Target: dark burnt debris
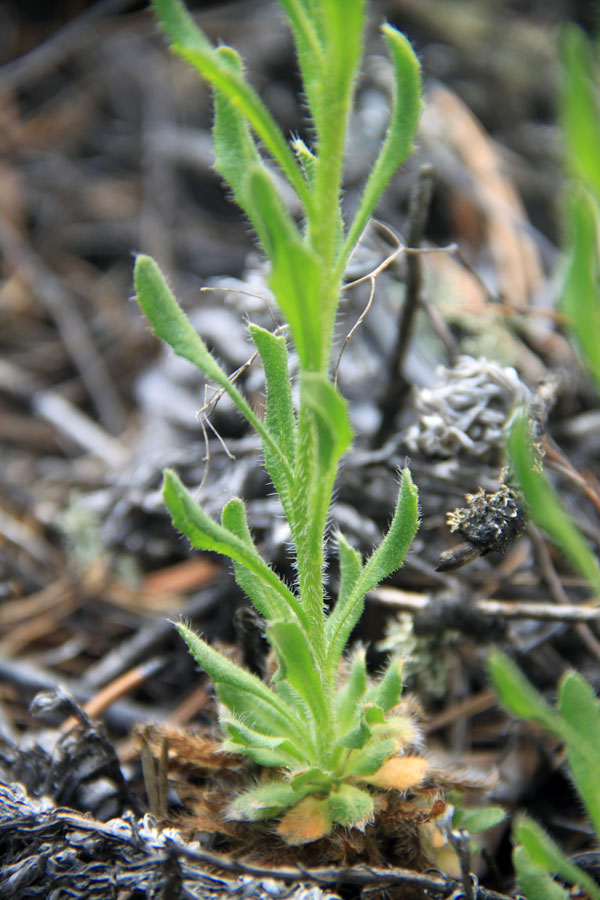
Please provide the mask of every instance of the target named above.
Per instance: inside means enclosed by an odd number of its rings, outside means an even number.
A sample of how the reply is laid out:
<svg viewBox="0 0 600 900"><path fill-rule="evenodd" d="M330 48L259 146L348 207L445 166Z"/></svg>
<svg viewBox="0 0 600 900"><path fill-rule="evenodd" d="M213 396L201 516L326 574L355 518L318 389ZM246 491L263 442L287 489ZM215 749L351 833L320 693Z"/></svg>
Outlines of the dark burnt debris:
<svg viewBox="0 0 600 900"><path fill-rule="evenodd" d="M436 571L447 571L459 568L477 557L493 552L504 553L510 543L523 533L528 523L522 496L512 487L503 483L497 491L487 492L481 488L474 494L465 494L467 506L450 511L447 515L447 522L451 532L457 532L466 539L464 543L442 553Z"/></svg>

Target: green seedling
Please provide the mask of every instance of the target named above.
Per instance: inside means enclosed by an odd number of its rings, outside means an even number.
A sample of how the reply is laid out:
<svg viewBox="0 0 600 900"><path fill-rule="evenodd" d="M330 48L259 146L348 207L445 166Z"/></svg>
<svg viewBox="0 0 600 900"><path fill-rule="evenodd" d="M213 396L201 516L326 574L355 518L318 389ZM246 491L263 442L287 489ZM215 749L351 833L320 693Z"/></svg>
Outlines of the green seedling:
<svg viewBox="0 0 600 900"><path fill-rule="evenodd" d="M251 224L270 265L270 285L299 360L297 403L292 402L287 340L253 324L248 328L265 370L267 411L261 420L191 326L153 259L139 255L135 267L136 296L156 335L221 387L262 439L264 463L278 495L292 535L296 583L293 591L261 556L249 531L243 501L235 498L224 507L220 524L209 517L172 470L164 473L164 499L175 525L197 548L222 554L232 559L236 579L264 621L264 631L278 664L268 684L230 661L182 623L176 626L199 664L212 679L219 701L225 749L244 755L272 773L234 799L227 812L232 819L255 820L280 816L278 832L289 843L303 843L329 833L336 824L361 828L374 817L374 792L391 789L406 791L422 783L428 765L422 757L405 752L415 736L411 721L398 708L402 686L400 660L392 659L380 680L368 678L363 650L344 658L349 638L362 613L366 593L401 566L418 526L418 493L407 468L401 474L398 501L387 535L366 561L341 535L336 536L341 578L338 599L328 612L324 584L327 521L338 464L353 439L346 402L330 378L333 334L345 267L386 185L411 150L421 103L420 66L407 39L387 23L382 28L395 75L395 91L388 131L351 223L344 223L340 205L348 122L363 48L365 0L280 0L294 36L313 146L296 139L289 143L246 78L242 61L232 47L212 45L178 0L154 0L154 8L175 52L192 64L213 89L215 166ZM301 210L300 223L290 215L269 169L275 166L295 193Z"/></svg>

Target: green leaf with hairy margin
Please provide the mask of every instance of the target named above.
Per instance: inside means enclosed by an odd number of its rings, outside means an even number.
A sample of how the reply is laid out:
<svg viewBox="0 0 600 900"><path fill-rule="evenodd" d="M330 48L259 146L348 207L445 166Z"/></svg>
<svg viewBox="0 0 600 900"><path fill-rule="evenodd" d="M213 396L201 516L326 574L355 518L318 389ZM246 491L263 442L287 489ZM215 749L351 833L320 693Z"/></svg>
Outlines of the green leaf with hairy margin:
<svg viewBox="0 0 600 900"><path fill-rule="evenodd" d="M568 883L581 885L596 900L600 900L600 886L586 873L576 865L570 861L549 836L537 823L526 817L521 817L515 826L515 836L518 843L524 847L533 863L550 874L559 876Z"/></svg>
<svg viewBox="0 0 600 900"><path fill-rule="evenodd" d="M232 67L229 59L218 52L198 27L180 0L153 0L153 5L176 53L186 60L216 89L227 95L246 117L255 133L272 157L279 165L306 208L310 209L312 201L300 169L281 130L258 95L238 72Z"/></svg>
<svg viewBox="0 0 600 900"><path fill-rule="evenodd" d="M278 603L271 588L262 576L256 574L244 565L234 560L234 570L236 582L249 598L259 613L268 621L277 618L281 618L282 612L281 604ZM230 533L244 542L251 554L258 554L247 523L244 502L238 498L233 498L224 507L222 513L222 525Z"/></svg>
<svg viewBox="0 0 600 900"><path fill-rule="evenodd" d="M381 767L393 754L397 748L397 742L392 738L382 740L375 740L371 741L352 755L344 769L344 776L361 777L375 774Z"/></svg>
<svg viewBox="0 0 600 900"><path fill-rule="evenodd" d="M215 156L214 168L231 188L234 199L255 227L253 206L249 201L246 189L246 176L250 166L263 164L246 118L235 103L230 99L226 91L215 90L214 105L214 117L212 133ZM232 71L243 77L243 65L238 53L231 47L220 47L215 50L225 65L231 66Z"/></svg>
<svg viewBox="0 0 600 900"><path fill-rule="evenodd" d="M401 481L395 513L387 534L366 563L353 589L343 603L338 602L327 620L327 638L329 649L329 661L332 665L339 660L352 630L362 613L365 594L386 577L400 568L418 528L418 491L412 480L408 469L404 469L401 475Z"/></svg>
<svg viewBox="0 0 600 900"><path fill-rule="evenodd" d="M218 697L228 713L223 718L228 719L230 714L249 728L270 737L286 738L299 745L304 744L307 753L312 754L314 750L313 742L305 724L296 714L296 710L273 691L267 688L271 696L266 697L251 693L245 687L223 682L215 678L207 668L213 682ZM274 706L273 699L280 701L281 708Z"/></svg>
<svg viewBox="0 0 600 900"><path fill-rule="evenodd" d="M288 464L277 444L271 437L249 405L208 350L204 342L190 323L167 284L157 264L151 257L139 254L136 259L134 270L134 279L137 301L151 324L153 332L170 346L177 355L188 360L224 389L239 410L261 437L264 443L278 460L287 479L291 478L291 472Z"/></svg>
<svg viewBox="0 0 600 900"><path fill-rule="evenodd" d="M558 884L554 880L545 870L532 860L530 855L524 847L517 847L513 853L513 860L517 877L518 883L528 900L570 900L570 893Z"/></svg>
<svg viewBox="0 0 600 900"><path fill-rule="evenodd" d="M297 768L299 764L304 766L311 762L304 751L294 742L285 738L263 734L249 727L238 720L225 719L221 722L231 738L223 743L223 749L233 752L241 752L258 762L252 754L255 750L266 751L279 757L279 761L271 762L266 765Z"/></svg>
<svg viewBox="0 0 600 900"><path fill-rule="evenodd" d="M390 660L386 669L383 675L378 682L368 694L368 700L380 708L385 712L387 712L399 703L403 688L402 675L403 662L400 658L395 657Z"/></svg>
<svg viewBox="0 0 600 900"><path fill-rule="evenodd" d="M354 248L375 208L378 200L396 171L412 150L421 107L422 86L419 62L407 38L389 24L385 24L382 29L394 67L395 75L395 89L391 117L384 143L364 189L359 208L350 227L344 247L343 259L345 263Z"/></svg>
<svg viewBox="0 0 600 900"><path fill-rule="evenodd" d="M225 698L223 702L231 708L235 715L251 713L253 700L257 702L256 722L260 724L260 711L264 710L264 719L271 717L270 721L276 722L277 734L302 742L305 738L305 728L297 719L293 710L258 678L234 663L216 650L182 623L174 623L178 631L187 644L196 662L210 677L218 691L222 691ZM242 710L238 707L241 698ZM232 693L228 695L226 689L230 689Z"/></svg>
<svg viewBox="0 0 600 900"><path fill-rule="evenodd" d="M367 689L366 658L366 651L361 647L354 651L346 683L337 692L335 697L337 726L339 733L344 733L353 725L360 715L362 707L362 701Z"/></svg>
<svg viewBox="0 0 600 900"><path fill-rule="evenodd" d="M512 713L522 718L534 721L549 729L552 733L556 732L558 716L555 712L528 680L514 662L501 652L493 649L488 658L488 668L491 680L503 705Z"/></svg>
<svg viewBox="0 0 600 900"><path fill-rule="evenodd" d="M276 574L261 557L256 549L210 518L183 485L177 475L171 470L167 469L164 473L163 497L175 527L184 533L196 548L221 553L242 564L274 592L272 603L279 602L281 616L287 615L302 622L304 628L309 630L309 624L305 613L297 599Z"/></svg>
<svg viewBox="0 0 600 900"><path fill-rule="evenodd" d="M552 539L569 559L575 568L589 583L596 594L600 595L600 566L581 533L574 523L546 477L541 471L532 451L529 435L527 414L523 411L514 417L508 443L511 464L523 493L532 518Z"/></svg>
<svg viewBox="0 0 600 900"><path fill-rule="evenodd" d="M296 225L284 205L270 176L260 167L251 167L246 176L246 191L255 211L255 219L258 234L272 265L269 284L288 323L303 369L308 370L318 370L321 366L322 347L324 338L320 292L320 273L316 256L303 241Z"/></svg>
<svg viewBox="0 0 600 900"><path fill-rule="evenodd" d="M265 427L289 463L289 467L293 469L295 462L296 438L296 421L293 405L286 339L282 336L276 336L266 330L251 324L249 330L262 361L266 380L266 405L264 421ZM281 501L288 521L293 522L295 514L295 506L291 501L289 487L286 477L286 473L282 468L278 456L273 454L269 446L263 444L264 462Z"/></svg>
<svg viewBox="0 0 600 900"><path fill-rule="evenodd" d="M567 739L568 760L572 775L579 794L595 827L596 833L600 835L600 781L598 774L600 767L600 703L588 682L579 674L571 672L562 679L559 692L558 710L574 734Z"/></svg>
<svg viewBox="0 0 600 900"><path fill-rule="evenodd" d="M337 543L340 571L340 582L338 594L338 602L344 603L346 599L352 590L362 571L362 558L359 552L350 546L341 532L339 532L337 538Z"/></svg>
<svg viewBox="0 0 600 900"><path fill-rule="evenodd" d="M293 466L295 455L296 424L292 398L291 384L288 367L288 356L286 339L282 336L277 336L254 324L250 324L249 331L261 358L265 374L267 393L264 423L269 432L278 443L289 462Z"/></svg>
<svg viewBox="0 0 600 900"><path fill-rule="evenodd" d="M175 353L191 362L211 379L224 388L230 384L227 374L219 365L191 324L169 288L157 264L151 257L140 254L136 258L134 270L134 279L137 301L150 323L154 334L172 347Z"/></svg>
<svg viewBox="0 0 600 900"><path fill-rule="evenodd" d="M374 805L372 796L366 791L348 784L343 784L336 790L331 792L328 797L328 801L333 820L343 826L363 828L371 819L373 815Z"/></svg>
<svg viewBox="0 0 600 900"><path fill-rule="evenodd" d="M302 796L302 792L295 792L289 783L279 782L270 782L246 791L239 795L230 805L227 810L227 819L254 821L272 817L288 807L294 805ZM304 793L310 792L307 789Z"/></svg>
<svg viewBox="0 0 600 900"><path fill-rule="evenodd" d="M273 679L276 688L279 681L286 681L303 698L312 714L316 728L315 733L326 733L326 725L328 721L328 713L317 665L308 634L295 622L275 622L267 627L266 635L277 656L279 667Z"/></svg>

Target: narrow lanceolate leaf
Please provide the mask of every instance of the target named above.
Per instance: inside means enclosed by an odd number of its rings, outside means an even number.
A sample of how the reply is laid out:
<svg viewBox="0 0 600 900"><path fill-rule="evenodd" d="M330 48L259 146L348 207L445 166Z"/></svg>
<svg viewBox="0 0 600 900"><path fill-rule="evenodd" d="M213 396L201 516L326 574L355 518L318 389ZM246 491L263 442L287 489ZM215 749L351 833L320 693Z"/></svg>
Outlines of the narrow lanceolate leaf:
<svg viewBox="0 0 600 900"><path fill-rule="evenodd" d="M306 753L306 748L301 749L293 742L280 736L269 736L252 729L242 722L231 719L223 718L222 723L229 734L231 739L224 748L240 753L240 748L260 748L281 754L282 761L276 764L287 767L293 766L296 768L300 765L305 766L311 762Z"/></svg>
<svg viewBox="0 0 600 900"><path fill-rule="evenodd" d="M252 710L252 701L256 700L276 722L279 736L286 737L293 741L302 740L303 730L302 725L297 720L293 710L258 678L240 667L213 648L190 629L182 623L175 623L177 629L187 644L196 662L210 677L214 683L235 693L234 700L241 695L245 696L246 709ZM255 727L261 723L255 722L249 727ZM258 713L255 718L261 718Z"/></svg>
<svg viewBox="0 0 600 900"><path fill-rule="evenodd" d="M359 720L362 706L361 702L365 694L367 687L366 662L366 651L361 647L353 653L351 664L346 683L338 688L336 695L336 716L339 734L347 731Z"/></svg>
<svg viewBox="0 0 600 900"><path fill-rule="evenodd" d="M359 208L351 225L345 244L343 257L344 265L355 246L376 206L377 202L396 170L412 151L420 112L422 88L419 62L410 44L404 35L387 23L382 28L394 66L395 74L395 90L391 117L386 137L378 158L366 184Z"/></svg>
<svg viewBox="0 0 600 900"><path fill-rule="evenodd" d="M313 717L316 737L327 738L327 725L329 717L317 663L308 636L296 622L275 622L267 627L267 637L277 656L279 667L273 679L276 686L279 681L286 681L304 700Z"/></svg>
<svg viewBox="0 0 600 900"><path fill-rule="evenodd" d="M593 823L597 834L600 834L600 780L597 775L600 762L600 704L591 687L581 675L572 672L567 674L561 682L558 709L564 720L572 731L572 736L567 738L567 745L569 764L579 795L584 804Z"/></svg>
<svg viewBox="0 0 600 900"><path fill-rule="evenodd" d="M296 424L292 399L291 385L288 367L288 356L286 339L282 336L278 336L252 323L248 329L259 352L264 369L267 389L266 406L264 423L269 432L278 443L292 467L295 455Z"/></svg>
<svg viewBox="0 0 600 900"><path fill-rule="evenodd" d="M282 605L277 602L277 596L267 582L244 565L234 560L234 570L236 581L252 602L257 610L267 621L282 617ZM233 535L245 543L250 553L258 555L247 523L243 501L237 497L227 503L222 512L222 525Z"/></svg>
<svg viewBox="0 0 600 900"><path fill-rule="evenodd" d="M283 134L261 99L240 74L234 70L227 58L223 58L198 27L180 0L153 0L154 7L176 53L186 60L216 89L227 95L246 117L255 133L289 180L306 208L310 208L312 201L301 171Z"/></svg>
<svg viewBox="0 0 600 900"><path fill-rule="evenodd" d="M509 451L511 463L526 500L532 519L545 531L570 560L578 572L584 576L596 594L600 595L600 566L596 558L547 479L541 471L532 451L528 428L528 419L525 412L521 412L514 420L509 437Z"/></svg>
<svg viewBox="0 0 600 900"><path fill-rule="evenodd" d="M137 300L152 327L154 334L171 346L175 353L191 362L211 379L224 388L229 384L228 376L210 353L203 340L194 329L169 288L157 264L151 257L139 254L136 259L134 271L134 279Z"/></svg>
<svg viewBox="0 0 600 900"><path fill-rule="evenodd" d="M557 716L555 712L513 662L504 654L494 649L488 658L488 666L491 680L499 696L501 702L508 710L521 718L537 722L556 734L557 722Z"/></svg>
<svg viewBox="0 0 600 900"><path fill-rule="evenodd" d="M352 590L362 570L362 559L360 554L348 543L343 535L339 532L337 541L340 570L340 582L338 594L338 602L343 604Z"/></svg>
<svg viewBox="0 0 600 900"><path fill-rule="evenodd" d="M573 185L569 189L565 209L568 232L569 257L562 297L562 304L569 318L569 323L585 364L595 381L596 387L600 390L600 304L598 300L600 281L599 241L600 235L598 220L600 213L600 196L596 202L589 191L581 186Z"/></svg>
<svg viewBox="0 0 600 900"><path fill-rule="evenodd" d="M288 356L286 340L284 336L276 336L256 325L249 325L249 331L261 357L266 378L266 405L264 426L287 460L290 469L294 468L296 444L296 422L292 398L291 385L288 367ZM295 510L290 497L290 487L277 455L272 452L268 444L264 443L263 448L265 465L281 501L288 521L293 521Z"/></svg>
<svg viewBox="0 0 600 900"><path fill-rule="evenodd" d="M399 703L402 692L402 674L403 662L400 658L396 657L391 659L385 672L380 680L368 694L368 699L384 711L387 712Z"/></svg>
<svg viewBox="0 0 600 900"><path fill-rule="evenodd" d="M261 158L246 118L240 111L238 106L230 99L227 92L216 90L214 103L213 142L215 153L215 168L231 189L235 200L254 225L253 209L245 189L246 174L252 165L261 165ZM231 66L232 70L242 77L243 67L239 56L231 47L221 47L214 52L219 54L224 64Z"/></svg>
<svg viewBox="0 0 600 900"><path fill-rule="evenodd" d="M570 884L583 886L590 897L600 900L600 886L585 872L569 860L544 830L533 820L524 817L519 820L515 828L515 838L524 847L533 863L550 874L557 875Z"/></svg>
<svg viewBox="0 0 600 900"><path fill-rule="evenodd" d="M567 160L572 173L593 189L597 199L600 203L600 160L596 149L600 146L600 107L594 76L596 67L593 52L593 46L581 29L573 25L562 28L561 41L562 56L564 67L564 76L560 110L567 150Z"/></svg>
<svg viewBox="0 0 600 900"><path fill-rule="evenodd" d="M208 350L204 342L190 323L167 284L156 262L149 256L137 255L134 271L134 279L137 301L151 324L153 332L170 346L177 355L188 360L224 389L241 413L259 434L270 450L278 459L287 479L291 477L287 461L273 440L249 405Z"/></svg>
<svg viewBox="0 0 600 900"><path fill-rule="evenodd" d="M320 291L320 273L316 256L304 243L296 225L284 205L271 178L263 168L253 166L247 174L246 187L249 200L254 207L257 232L272 265L269 282L277 302L290 326L291 333L304 370L312 371L320 369L324 327Z"/></svg>
<svg viewBox="0 0 600 900"><path fill-rule="evenodd" d="M351 442L352 436L346 401L324 375L305 371L302 376L294 489L295 513L290 523L297 552L299 590L306 610L320 639L317 654L321 664L325 651L324 634L323 581L322 575L324 560L323 538L338 461Z"/></svg>
<svg viewBox="0 0 600 900"><path fill-rule="evenodd" d="M221 718L227 721L232 719L243 723L253 730L268 737L284 737L299 745L304 745L306 752L311 759L314 748L310 735L306 734L306 727L295 714L293 708L267 687L271 697L265 698L249 692L244 688L213 679L218 698L226 709ZM273 698L281 702L284 711L273 705Z"/></svg>
<svg viewBox="0 0 600 900"><path fill-rule="evenodd" d="M256 551L250 547L246 541L236 536L210 518L183 485L177 475L171 470L166 469L164 473L163 497L175 527L184 533L195 547L220 553L243 565L273 591L282 614L298 620L304 628L308 629L308 620L297 599Z"/></svg>
<svg viewBox="0 0 600 900"><path fill-rule="evenodd" d="M405 468L403 472L396 509L391 525L385 537L364 566L361 574L344 603L337 603L327 622L327 638L329 649L329 660L332 665L339 659L352 630L363 610L365 594L382 580L400 567L418 528L418 491L411 478L409 470Z"/></svg>
<svg viewBox="0 0 600 900"><path fill-rule="evenodd" d="M518 883L528 900L570 900L570 893L559 885L550 874L532 860L530 855L524 847L517 847L513 853L513 860L517 877Z"/></svg>

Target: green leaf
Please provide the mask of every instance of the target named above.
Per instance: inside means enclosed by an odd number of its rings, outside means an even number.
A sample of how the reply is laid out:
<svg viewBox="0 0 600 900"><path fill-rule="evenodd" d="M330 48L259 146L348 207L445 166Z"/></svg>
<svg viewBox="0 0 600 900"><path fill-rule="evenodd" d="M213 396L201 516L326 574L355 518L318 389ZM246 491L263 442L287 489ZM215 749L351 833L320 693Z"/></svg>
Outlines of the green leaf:
<svg viewBox="0 0 600 900"><path fill-rule="evenodd" d="M333 820L346 827L356 827L362 829L372 819L374 806L372 797L366 791L348 784L343 784L337 789L329 794L328 800Z"/></svg>
<svg viewBox="0 0 600 900"><path fill-rule="evenodd" d="M281 0L281 4L287 13L294 36L294 40L301 72L304 92L311 116L317 127L323 112L322 87L322 75L325 56L319 28L320 21L302 0Z"/></svg>
<svg viewBox="0 0 600 900"><path fill-rule="evenodd" d="M272 620L281 616L281 605L276 601L271 587L265 581L261 575L257 575L243 564L234 560L234 570L236 582L249 598L259 613L267 620ZM233 498L225 506L222 512L222 525L232 535L244 542L251 554L258 554L247 523L244 502L238 498Z"/></svg>
<svg viewBox="0 0 600 900"><path fill-rule="evenodd" d="M358 777L372 775L379 770L384 763L391 757L397 748L397 742L392 738L383 740L370 741L365 747L352 754L347 764L344 769L344 775Z"/></svg>
<svg viewBox="0 0 600 900"><path fill-rule="evenodd" d="M180 0L153 0L153 5L164 28L173 45L173 50L186 60L217 90L221 92L244 114L255 133L272 157L278 163L306 209L310 209L312 201L302 174L285 138L274 119L257 94L231 64L231 59L216 50L197 26Z"/></svg>
<svg viewBox="0 0 600 900"><path fill-rule="evenodd" d="M526 500L531 516L538 525L543 528L569 559L576 569L589 583L596 594L600 594L600 567L597 560L543 473L533 454L529 438L528 421L526 412L515 415L509 437L509 451L511 463Z"/></svg>
<svg viewBox="0 0 600 900"><path fill-rule="evenodd" d="M231 188L235 200L256 229L253 208L246 191L246 177L249 167L256 165L262 165L262 161L246 118L237 105L229 97L227 91L215 90L214 117L212 136L215 153L215 169ZM242 61L236 51L229 47L220 47L214 52L241 77L243 73Z"/></svg>
<svg viewBox="0 0 600 900"><path fill-rule="evenodd" d="M275 336L270 332L255 325L250 325L249 330L261 357L264 369L266 382L266 407L264 425L292 469L295 463L296 431L296 422L293 405L290 378L288 368L288 357L286 341L283 336ZM265 444L263 448L265 464L281 501L288 521L293 521L295 510L290 498L289 485L284 471L277 455L273 454L269 446Z"/></svg>
<svg viewBox="0 0 600 900"><path fill-rule="evenodd" d="M340 733L346 732L360 716L362 707L361 702L367 690L366 661L366 651L361 647L354 651L347 680L344 686L339 688L335 697L337 726Z"/></svg>
<svg viewBox="0 0 600 900"><path fill-rule="evenodd" d="M238 718L240 714L249 719L249 728L263 725L270 730L276 730L276 735L289 738L302 744L306 739L304 726L296 717L295 712L257 677L238 666L213 648L190 629L182 623L175 623L176 628L187 644L196 662L210 677L219 693L224 697L223 701Z"/></svg>
<svg viewBox="0 0 600 900"><path fill-rule="evenodd" d="M403 685L402 678L402 672L403 662L399 657L394 657L389 661L388 666L383 676L368 695L368 699L378 707L382 709L384 713L388 711L399 703L402 692Z"/></svg>
<svg viewBox="0 0 600 900"><path fill-rule="evenodd" d="M318 438L318 461L320 474L329 479L336 473L338 461L351 444L353 434L348 414L348 406L346 401L330 381L319 373L303 373L301 385L301 399L304 406L311 412L317 428Z"/></svg>
<svg viewBox="0 0 600 900"><path fill-rule="evenodd" d="M192 363L223 388L242 414L255 429L271 452L278 458L287 478L291 477L289 466L279 447L264 427L249 405L208 350L202 339L194 329L169 288L156 262L150 256L138 255L134 266L134 279L137 301L151 324L154 334L170 345L177 355L186 359Z"/></svg>
<svg viewBox="0 0 600 900"><path fill-rule="evenodd" d="M600 144L600 107L597 90L593 80L594 68L592 46L581 29L574 25L567 25L561 29L561 46L564 69L564 80L560 110L567 147L568 162L573 174L592 188L600 202L600 157L597 151Z"/></svg>
<svg viewBox="0 0 600 900"><path fill-rule="evenodd" d="M515 826L515 835L518 842L524 847L533 863L549 874L558 875L565 881L573 885L578 884L585 888L589 895L596 900L600 900L600 888L590 876L569 860L541 827L532 820L526 817L522 817Z"/></svg>
<svg viewBox="0 0 600 900"><path fill-rule="evenodd" d="M380 197L398 168L411 152L420 114L422 89L419 61L406 37L389 24L385 24L382 28L395 69L395 89L391 117L386 137L375 165L372 170L364 190L359 207L349 230L344 247L342 258L345 264L368 222Z"/></svg>
<svg viewBox="0 0 600 900"><path fill-rule="evenodd" d="M252 730L269 737L286 738L299 746L303 746L311 759L314 752L314 744L309 730L296 714L295 710L282 698L269 689L270 697L260 696L249 691L245 687L219 681L206 669L214 683L217 696L228 712L221 718L228 721L231 715ZM273 705L273 698L280 703L280 708Z"/></svg>
<svg viewBox="0 0 600 900"><path fill-rule="evenodd" d="M251 789L237 796L227 809L227 818L234 820L256 821L271 817L297 802L301 799L288 782L270 782Z"/></svg>
<svg viewBox="0 0 600 900"><path fill-rule="evenodd" d="M345 602L336 604L327 621L327 638L329 649L329 661L332 666L340 658L346 643L354 626L360 617L364 606L364 595L382 580L400 567L418 528L418 491L412 480L408 469L404 469L401 476L401 483L395 513L389 529L383 540L366 563L353 589Z"/></svg>
<svg viewBox="0 0 600 900"><path fill-rule="evenodd" d="M278 304L288 322L303 370L318 370L322 363L323 327L320 294L320 272L316 256L304 243L296 225L287 211L270 177L262 168L253 167L247 172L246 181L248 196L255 212L255 220L258 233L272 266L269 282Z"/></svg>
<svg viewBox="0 0 600 900"><path fill-rule="evenodd" d="M317 792L324 793L328 792L332 784L332 777L328 774L318 767L313 767L295 775L289 780L295 793L306 792L308 788L312 793Z"/></svg>
<svg viewBox="0 0 600 900"><path fill-rule="evenodd" d="M163 497L175 527L184 533L195 547L220 553L243 565L273 591L273 597L270 602L274 607L279 606L280 614L297 618L307 630L309 625L306 615L296 598L253 547L224 527L213 521L196 502L172 470L167 469L164 473Z"/></svg>
<svg viewBox="0 0 600 900"><path fill-rule="evenodd" d="M569 764L579 795L584 804L593 823L597 834L600 834L600 781L598 774L600 767L600 704L591 687L581 675L571 672L564 677L560 686L558 710L572 730L572 736L567 738L567 744Z"/></svg>
<svg viewBox="0 0 600 900"><path fill-rule="evenodd" d="M598 224L599 208L589 191L577 185L571 185L568 191L565 210L568 233L569 256L562 298L562 305L570 320L570 325L587 369L595 380L596 385L600 390L600 305L599 301L600 277L599 250L600 230Z"/></svg>
<svg viewBox="0 0 600 900"><path fill-rule="evenodd" d="M229 734L231 739L223 742L223 749L230 752L243 753L262 765L286 768L297 768L299 764L304 766L310 763L310 758L291 740L278 736L266 735L253 729L236 719L222 718L221 723ZM255 757L258 752L270 754L268 763L259 760Z"/></svg>
<svg viewBox="0 0 600 900"><path fill-rule="evenodd" d="M556 734L557 722L557 715L514 663L504 654L497 650L493 650L488 657L488 667L491 680L503 705L511 712L519 717L537 722Z"/></svg>
<svg viewBox="0 0 600 900"><path fill-rule="evenodd" d="M320 665L323 661L325 651L324 642L323 572L324 564L324 534L338 460L351 441L352 433L348 417L346 401L324 375L304 372L301 379L297 450L293 493L295 510L294 518L290 523L297 553L298 584L305 609L310 617L313 631L319 635L319 645L315 640L314 647Z"/></svg>
<svg viewBox="0 0 600 900"><path fill-rule="evenodd" d="M491 806L481 809L471 809L457 808L454 813L452 823L452 828L463 828L471 834L476 834L494 827L506 819L506 812L501 807L495 806Z"/></svg>
<svg viewBox="0 0 600 900"><path fill-rule="evenodd" d="M288 368L288 356L286 340L284 336L277 336L256 325L250 324L249 331L258 350L264 367L267 391L264 425L278 443L289 462L293 467L295 456L296 423L292 399L291 383Z"/></svg>
<svg viewBox="0 0 600 900"><path fill-rule="evenodd" d="M350 546L340 531L337 537L337 542L340 570L340 584L338 594L338 602L343 604L352 590L362 571L362 558L359 552Z"/></svg>
<svg viewBox="0 0 600 900"><path fill-rule="evenodd" d="M296 622L277 622L267 627L267 638L277 654L279 668L274 677L274 682L287 681L305 701L310 710L316 726L316 735L327 739L327 724L329 716L316 660L309 641L309 637Z"/></svg>
<svg viewBox="0 0 600 900"><path fill-rule="evenodd" d="M518 883L528 900L570 900L570 893L556 883L546 871L532 860L530 855L524 847L517 847L513 853L513 860L517 876Z"/></svg>
<svg viewBox="0 0 600 900"><path fill-rule="evenodd" d="M227 390L227 385L232 386L227 375L208 350L204 342L194 329L169 288L157 264L151 257L139 254L136 258L134 270L134 279L137 301L150 323L154 334L172 347L175 353L191 362L211 379Z"/></svg>

